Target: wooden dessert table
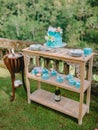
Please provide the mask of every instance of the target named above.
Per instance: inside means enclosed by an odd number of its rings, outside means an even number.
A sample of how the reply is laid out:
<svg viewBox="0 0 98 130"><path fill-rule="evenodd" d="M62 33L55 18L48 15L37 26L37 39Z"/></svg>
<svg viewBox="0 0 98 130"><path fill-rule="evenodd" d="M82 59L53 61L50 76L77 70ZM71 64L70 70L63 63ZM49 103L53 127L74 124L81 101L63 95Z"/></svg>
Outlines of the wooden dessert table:
<svg viewBox="0 0 98 130"><path fill-rule="evenodd" d="M92 54L85 57L84 55L80 57L73 57L69 55L69 49L65 48L59 48L48 50L49 51L45 50L34 51L29 49L30 48L24 48L23 51L25 63L25 64L26 84L27 88L28 104L29 103L32 101L36 102L51 108L56 110L73 117L78 119L78 123L81 124L82 124L82 120L84 115L87 113L89 113L90 101L91 82L92 73L93 55L94 55L92 52ZM29 72L29 67L28 67L30 63L30 59L33 58L36 60L36 66L40 66L40 57L47 58L47 59L49 58L55 61L62 61L68 64L69 65L75 65L76 69L77 76L76 79L79 80L80 80L81 84L80 88L77 88L68 84L69 83L65 80L64 82L60 83L56 82L55 77L51 77L51 75L49 79L45 80L40 77L38 77L34 75ZM59 87L67 90L72 91L79 94L79 101L76 101L72 99L67 98L62 96L60 102L55 102L54 98L53 93L47 91L41 88L41 82L43 82L54 86L58 86ZM38 86L36 90L32 93L31 92L31 87L29 79L32 79L38 81ZM88 65L88 75L86 79L85 78L85 68L87 63ZM86 92L86 103L84 103L84 92ZM62 74L61 75L65 77L67 75Z"/></svg>

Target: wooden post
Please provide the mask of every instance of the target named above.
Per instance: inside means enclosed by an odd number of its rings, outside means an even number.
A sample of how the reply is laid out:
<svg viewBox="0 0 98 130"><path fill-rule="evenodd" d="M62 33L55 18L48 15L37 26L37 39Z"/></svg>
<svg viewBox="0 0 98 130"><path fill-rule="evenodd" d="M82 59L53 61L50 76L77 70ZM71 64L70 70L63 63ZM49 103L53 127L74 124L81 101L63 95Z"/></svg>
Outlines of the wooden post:
<svg viewBox="0 0 98 130"><path fill-rule="evenodd" d="M83 108L84 94L83 90L84 84L84 79L85 67L85 63L81 63L80 66L80 75L81 73L80 78L81 83L80 90L80 97L79 110L79 115L78 122L81 126L82 122L82 116Z"/></svg>
<svg viewBox="0 0 98 130"><path fill-rule="evenodd" d="M28 103L31 103L31 101L29 97L30 97L30 82L27 76L29 68L28 67L29 63L30 65L30 57L29 59L25 53L24 54L24 59L25 69L25 73L26 83L27 91Z"/></svg>
<svg viewBox="0 0 98 130"><path fill-rule="evenodd" d="M67 74L65 75L69 74L69 66L65 61L64 66L64 74Z"/></svg>
<svg viewBox="0 0 98 130"><path fill-rule="evenodd" d="M92 57L89 62L89 66L88 75L88 79L90 82L91 83L92 80L92 71L93 61L93 57ZM87 94L86 103L88 105L88 109L87 113L89 113L90 100L91 87L91 84L90 84L90 85L87 90Z"/></svg>
<svg viewBox="0 0 98 130"><path fill-rule="evenodd" d="M50 65L50 59L48 58L44 58L44 64L45 62L44 67L48 69L51 67L49 67Z"/></svg>
<svg viewBox="0 0 98 130"><path fill-rule="evenodd" d="M59 61L57 60L56 59L54 65L55 71L56 69L59 73Z"/></svg>
<svg viewBox="0 0 98 130"><path fill-rule="evenodd" d="M40 57L38 56L36 56L36 65L39 66L40 66L40 62L39 61ZM37 87L40 88L41 88L41 82L39 80L37 83Z"/></svg>

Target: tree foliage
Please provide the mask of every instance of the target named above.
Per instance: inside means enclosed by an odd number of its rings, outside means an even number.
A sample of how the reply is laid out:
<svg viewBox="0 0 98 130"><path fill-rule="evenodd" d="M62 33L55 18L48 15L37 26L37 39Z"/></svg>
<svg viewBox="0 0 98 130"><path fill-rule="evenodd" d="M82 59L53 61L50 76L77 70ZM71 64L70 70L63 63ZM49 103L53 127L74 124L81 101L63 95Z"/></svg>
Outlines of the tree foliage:
<svg viewBox="0 0 98 130"><path fill-rule="evenodd" d="M88 42L98 43L98 10L98 6L97 0L70 0L23 0L17 0L11 1L13 0L9 0L3 1L5 0L0 0L0 6L1 4L0 13L0 37L4 37L6 38L23 40L34 41L44 43L45 41L44 37L46 34L48 26L52 25L56 27L59 26L64 29L63 30L63 41L67 42L71 45L75 45L76 46L81 44L79 43L84 42L90 43Z"/></svg>

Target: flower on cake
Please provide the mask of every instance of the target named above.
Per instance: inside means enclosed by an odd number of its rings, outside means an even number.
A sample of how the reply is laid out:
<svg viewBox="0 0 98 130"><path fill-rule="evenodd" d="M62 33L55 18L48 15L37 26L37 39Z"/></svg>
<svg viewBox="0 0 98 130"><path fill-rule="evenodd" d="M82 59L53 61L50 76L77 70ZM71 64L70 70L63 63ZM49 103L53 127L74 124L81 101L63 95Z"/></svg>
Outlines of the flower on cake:
<svg viewBox="0 0 98 130"><path fill-rule="evenodd" d="M45 35L45 40L53 42L54 40L55 42L55 38L53 36L47 35L46 37Z"/></svg>
<svg viewBox="0 0 98 130"><path fill-rule="evenodd" d="M60 32L58 33L62 34L62 29L59 27L57 27L56 30L56 32Z"/></svg>

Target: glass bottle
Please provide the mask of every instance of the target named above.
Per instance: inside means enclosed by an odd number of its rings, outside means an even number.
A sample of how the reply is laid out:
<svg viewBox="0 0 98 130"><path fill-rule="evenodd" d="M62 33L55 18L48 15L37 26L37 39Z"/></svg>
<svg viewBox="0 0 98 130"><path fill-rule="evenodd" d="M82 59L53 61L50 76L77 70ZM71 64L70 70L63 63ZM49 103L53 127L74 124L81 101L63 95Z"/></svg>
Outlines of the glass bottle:
<svg viewBox="0 0 98 130"><path fill-rule="evenodd" d="M54 97L56 102L59 102L61 99L61 95L60 88L58 87L56 87L55 92L55 97Z"/></svg>

